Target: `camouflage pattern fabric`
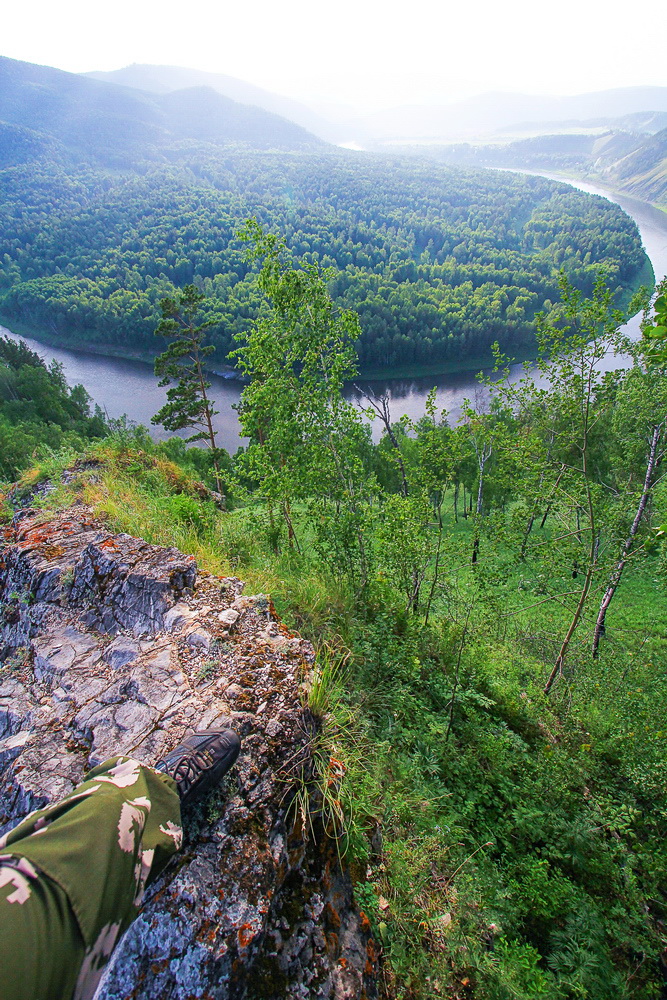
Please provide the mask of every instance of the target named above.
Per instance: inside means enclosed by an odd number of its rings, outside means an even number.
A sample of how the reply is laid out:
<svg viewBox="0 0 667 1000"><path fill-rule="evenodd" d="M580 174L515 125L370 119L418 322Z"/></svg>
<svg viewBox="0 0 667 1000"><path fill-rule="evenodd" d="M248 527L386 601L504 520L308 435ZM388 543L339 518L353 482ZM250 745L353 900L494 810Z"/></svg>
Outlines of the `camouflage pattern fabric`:
<svg viewBox="0 0 667 1000"><path fill-rule="evenodd" d="M127 757L114 757L88 773L81 785L60 802L31 814L0 840L0 1000L91 1000L116 944L138 912L147 885L159 874L182 843L180 801L174 780Z"/></svg>

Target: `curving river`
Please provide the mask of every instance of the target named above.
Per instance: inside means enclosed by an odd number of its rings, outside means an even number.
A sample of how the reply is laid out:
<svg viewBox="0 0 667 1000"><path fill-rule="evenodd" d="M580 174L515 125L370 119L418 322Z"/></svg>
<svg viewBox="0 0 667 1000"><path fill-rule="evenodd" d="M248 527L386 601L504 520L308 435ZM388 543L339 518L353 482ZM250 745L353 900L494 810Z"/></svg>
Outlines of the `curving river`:
<svg viewBox="0 0 667 1000"><path fill-rule="evenodd" d="M79 350L51 347L24 336L26 343L47 361L54 359L61 363L69 384L81 383L95 402L112 418L126 414L134 421L149 426L151 417L165 401L165 390L158 387L150 364L101 356ZM374 392L389 391L391 416L397 420L403 413L416 420L423 415L426 396L436 386L438 407L446 409L452 422L456 422L464 399L473 399L481 392L473 373L462 373L372 383ZM542 173L545 177L567 183L585 192L601 195L618 204L636 221L646 250L658 281L667 274L667 214L639 200L611 193L584 182L566 180L554 174ZM212 375L212 394L219 412L215 420L220 444L233 454L242 441L234 405L238 403L242 388L240 382ZM632 336L639 336L639 315L630 321L625 328ZM519 379L524 371L524 365L514 365L511 370L511 379ZM619 367L623 359L609 358L609 368ZM158 428L153 428L154 437L170 436ZM20 339L9 330L0 326L0 333ZM381 428L376 424L373 431L379 436ZM352 391L349 397L356 401L357 395Z"/></svg>

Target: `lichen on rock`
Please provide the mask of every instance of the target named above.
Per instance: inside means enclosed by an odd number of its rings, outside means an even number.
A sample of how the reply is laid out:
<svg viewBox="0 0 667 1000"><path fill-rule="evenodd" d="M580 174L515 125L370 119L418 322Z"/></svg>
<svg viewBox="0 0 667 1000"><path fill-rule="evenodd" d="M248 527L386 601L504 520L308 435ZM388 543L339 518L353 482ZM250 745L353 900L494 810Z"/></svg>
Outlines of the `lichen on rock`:
<svg viewBox="0 0 667 1000"><path fill-rule="evenodd" d="M231 725L244 740L238 764L219 789L189 814L184 850L150 892L141 913L119 947L98 997L104 1000L210 997L233 1000L247 997L349 999L375 996L375 950L366 924L353 905L350 882L330 841L309 839L292 804L296 788L313 767L310 748L316 725L299 696L314 659L312 647L277 620L265 595L242 595L242 581L199 573L192 557L109 530L81 504L59 513L22 509L0 539L0 834L30 811L71 791L89 768L114 754L130 754L148 764L172 748L188 730Z"/></svg>

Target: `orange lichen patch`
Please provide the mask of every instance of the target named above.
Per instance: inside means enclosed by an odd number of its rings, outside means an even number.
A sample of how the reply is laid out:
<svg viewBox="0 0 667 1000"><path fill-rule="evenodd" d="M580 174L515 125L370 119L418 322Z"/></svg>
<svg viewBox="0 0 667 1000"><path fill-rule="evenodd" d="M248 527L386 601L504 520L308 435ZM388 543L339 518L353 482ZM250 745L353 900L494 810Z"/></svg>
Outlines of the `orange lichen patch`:
<svg viewBox="0 0 667 1000"><path fill-rule="evenodd" d="M97 547L104 550L118 550L118 547L115 541L112 537L110 537L98 543Z"/></svg>
<svg viewBox="0 0 667 1000"><path fill-rule="evenodd" d="M325 934L326 949L329 955L333 958L340 954L340 944L338 935L335 932L331 931Z"/></svg>
<svg viewBox="0 0 667 1000"><path fill-rule="evenodd" d="M330 922L332 926L338 929L341 924L341 919L339 914L330 902L327 902L325 909L326 916L328 921Z"/></svg>
<svg viewBox="0 0 667 1000"><path fill-rule="evenodd" d="M344 955L339 958L339 962L340 966L344 969L348 967L348 962Z"/></svg>
<svg viewBox="0 0 667 1000"><path fill-rule="evenodd" d="M56 543L54 544L48 544L44 546L41 551L41 555L48 560L55 560L61 558L66 552L65 547Z"/></svg>
<svg viewBox="0 0 667 1000"><path fill-rule="evenodd" d="M35 526L30 522L23 525L19 525L16 535L18 544L27 543L38 545L48 541L50 537L51 522L47 522L43 524Z"/></svg>
<svg viewBox="0 0 667 1000"><path fill-rule="evenodd" d="M359 912L361 927L364 932L369 933L371 929L371 925L369 920L367 916L363 910L360 910Z"/></svg>
<svg viewBox="0 0 667 1000"><path fill-rule="evenodd" d="M245 948L251 943L255 935L251 924L245 923L237 930L237 935L240 947Z"/></svg>
<svg viewBox="0 0 667 1000"><path fill-rule="evenodd" d="M78 534L82 531L94 526L92 522L77 518L66 519L60 518L56 524L53 519L36 524L31 520L19 525L16 531L16 542L22 548L47 544L58 546L57 537L64 535L73 535Z"/></svg>

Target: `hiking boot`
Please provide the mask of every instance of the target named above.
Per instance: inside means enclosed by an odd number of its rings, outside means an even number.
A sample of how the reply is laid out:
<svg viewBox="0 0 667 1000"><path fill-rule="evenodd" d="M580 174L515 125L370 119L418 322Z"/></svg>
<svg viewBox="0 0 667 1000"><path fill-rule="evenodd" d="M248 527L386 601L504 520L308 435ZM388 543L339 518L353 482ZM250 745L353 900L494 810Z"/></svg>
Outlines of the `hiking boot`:
<svg viewBox="0 0 667 1000"><path fill-rule="evenodd" d="M176 781L182 805L188 804L204 795L218 783L231 768L239 755L241 742L237 734L230 730L208 730L190 734L175 748L155 764L154 768L167 774Z"/></svg>

